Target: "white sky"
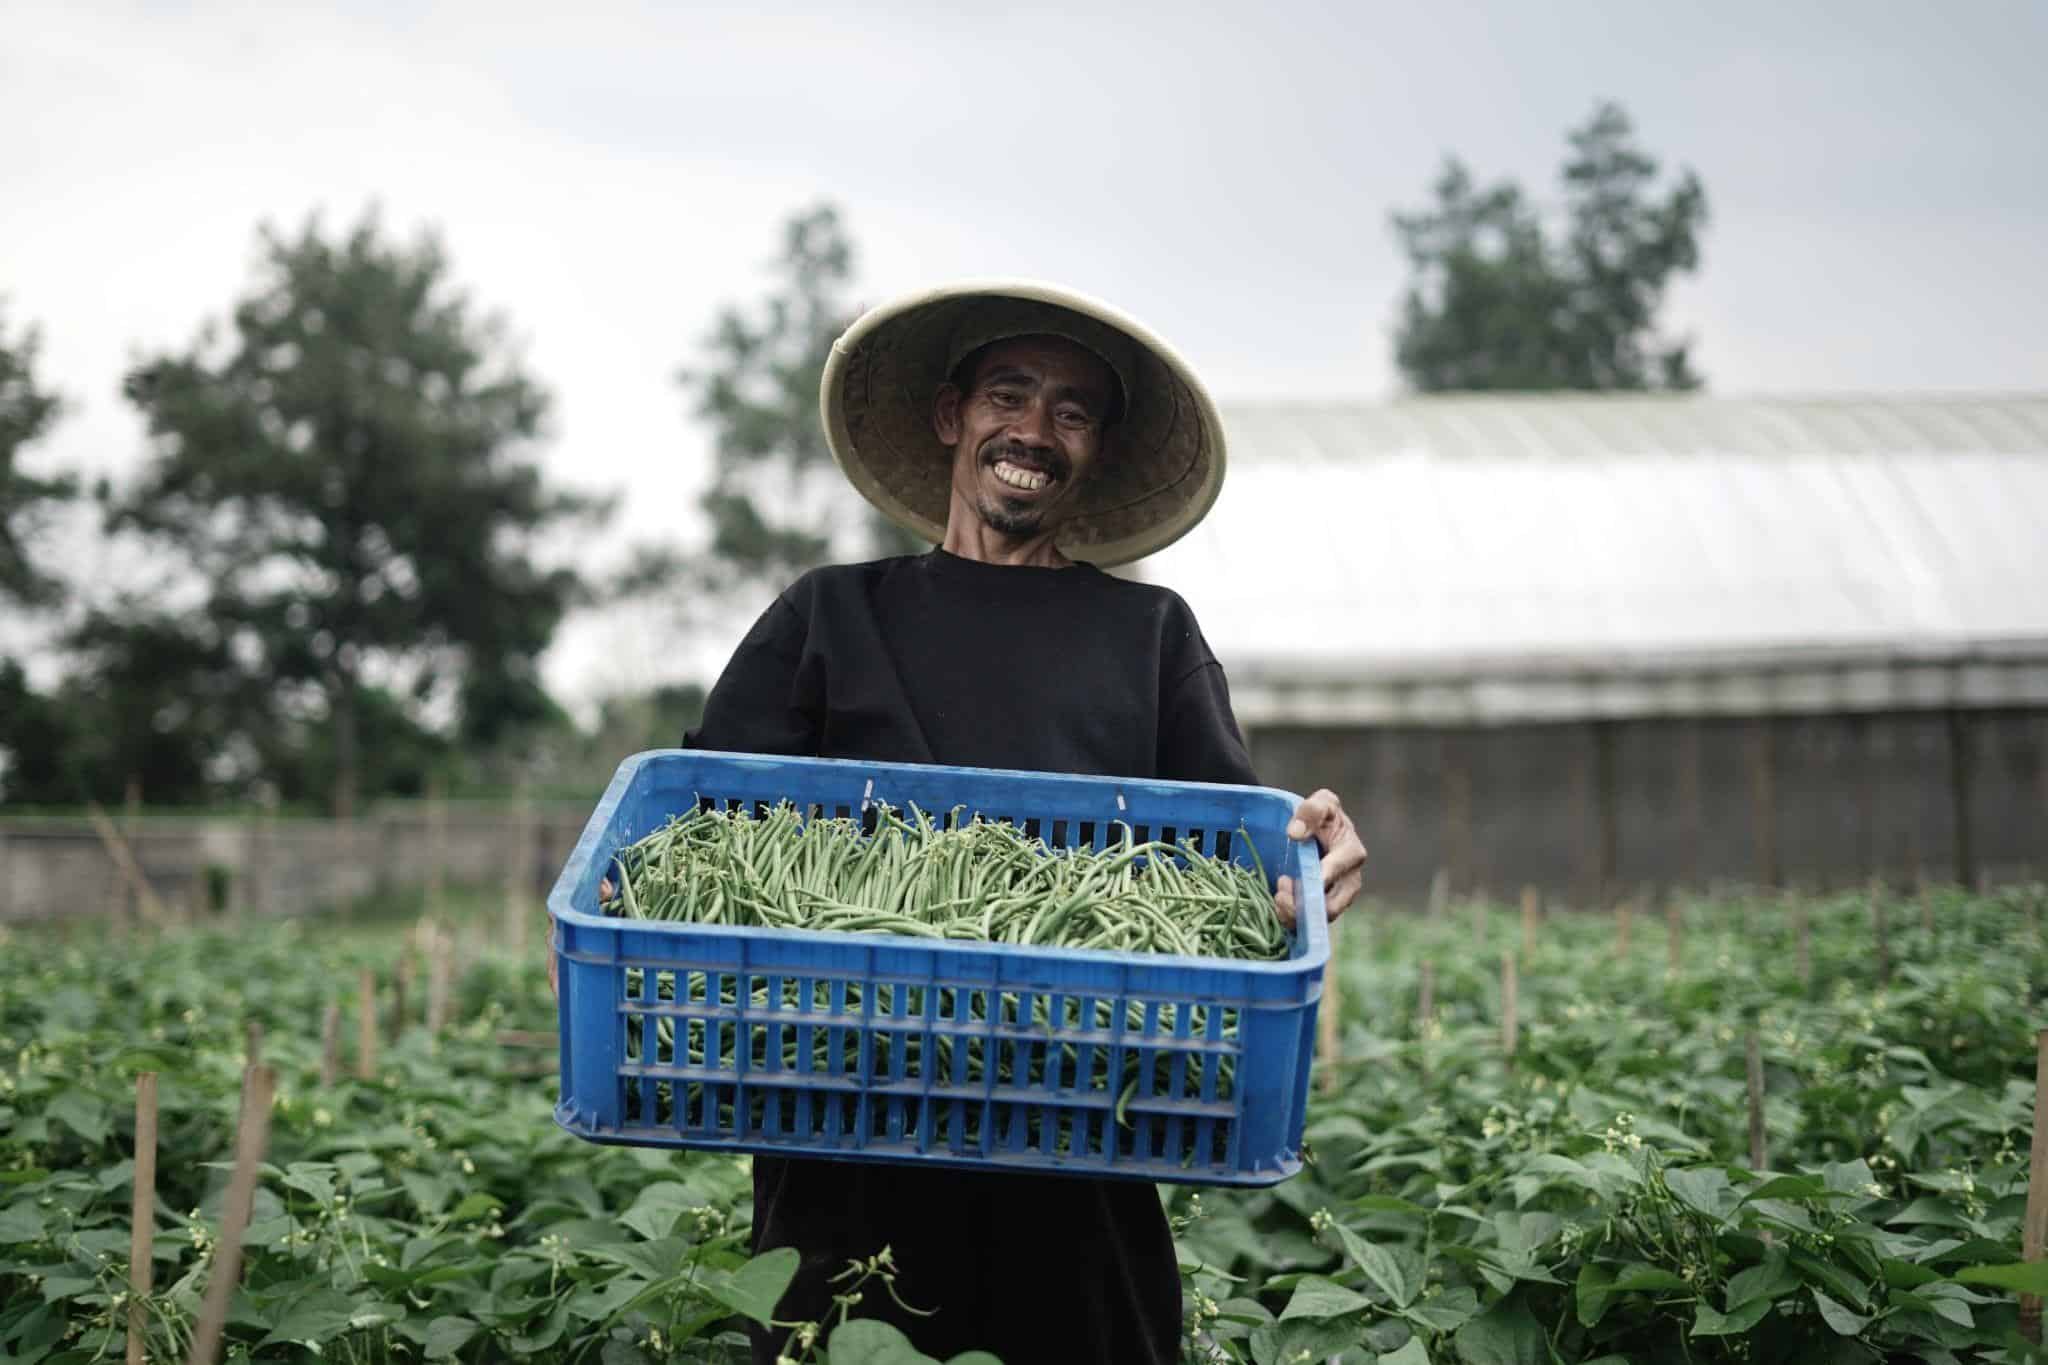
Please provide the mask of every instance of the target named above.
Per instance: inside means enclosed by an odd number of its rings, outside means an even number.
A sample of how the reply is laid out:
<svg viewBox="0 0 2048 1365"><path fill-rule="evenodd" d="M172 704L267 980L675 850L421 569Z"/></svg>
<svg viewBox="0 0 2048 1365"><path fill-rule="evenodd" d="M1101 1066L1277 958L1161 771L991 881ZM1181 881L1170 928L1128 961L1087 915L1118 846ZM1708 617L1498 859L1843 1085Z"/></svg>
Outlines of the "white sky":
<svg viewBox="0 0 2048 1365"><path fill-rule="evenodd" d="M1696 334L1699 367L1720 393L2040 388L2048 374L2048 81L2048 3L1275 4L1202 14L1192 5L982 7L964 3L775 6L350 5L122 5L10 0L0 24L0 290L11 323L44 329L43 378L73 399L72 413L31 464L119 476L140 458L140 430L115 389L132 353L182 346L247 286L259 220L295 229L316 208L339 228L374 200L392 229L440 228L463 286L507 319L558 402L545 464L562 481L635 492L619 535L687 534L707 442L672 380L722 304L754 298L787 214L822 197L839 204L859 247L864 301L950 276L1022 273L1101 294L1174 340L1221 398L1379 396L1395 389L1386 334L1406 272L1386 222L1393 208L1420 206L1445 152L1549 196L1568 129L1603 96L1621 100L1653 154L1701 173L1713 208L1702 273L1677 291L1668 324ZM568 630L548 661L551 682L570 697L652 682L726 650L731 640L678 640L642 623L589 620ZM123 572L82 539L59 566L78 577Z"/></svg>

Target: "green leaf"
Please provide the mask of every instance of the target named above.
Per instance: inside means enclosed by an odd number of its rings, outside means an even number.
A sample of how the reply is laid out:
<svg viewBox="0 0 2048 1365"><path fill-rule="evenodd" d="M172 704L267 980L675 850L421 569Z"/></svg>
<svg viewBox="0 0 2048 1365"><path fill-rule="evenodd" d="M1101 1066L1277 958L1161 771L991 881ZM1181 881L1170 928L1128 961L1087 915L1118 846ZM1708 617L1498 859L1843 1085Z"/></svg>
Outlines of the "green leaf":
<svg viewBox="0 0 2048 1365"><path fill-rule="evenodd" d="M1703 1301L1696 1306L1696 1317L1689 1334L1694 1337L1745 1334L1771 1310L1771 1301L1767 1299L1752 1299L1725 1315Z"/></svg>
<svg viewBox="0 0 2048 1365"><path fill-rule="evenodd" d="M770 1325L776 1306L796 1274L800 1258L795 1248L774 1249L753 1258L722 1280L707 1279L700 1284L707 1294L734 1311L765 1326Z"/></svg>
<svg viewBox="0 0 2048 1365"><path fill-rule="evenodd" d="M423 1354L426 1359L446 1359L451 1357L473 1338L480 1329L479 1324L465 1316L445 1315L433 1319L428 1325L423 1346Z"/></svg>
<svg viewBox="0 0 2048 1365"><path fill-rule="evenodd" d="M447 1216L448 1223L457 1225L475 1220L503 1208L503 1202L488 1193L474 1192L463 1198Z"/></svg>
<svg viewBox="0 0 2048 1365"><path fill-rule="evenodd" d="M1430 1365L1430 1358L1420 1338L1411 1337L1409 1341L1397 1350L1379 1355L1378 1365Z"/></svg>
<svg viewBox="0 0 2048 1365"><path fill-rule="evenodd" d="M29 1198L24 1197L0 1211L0 1244L24 1244L38 1242L42 1237L46 1226L42 1213Z"/></svg>
<svg viewBox="0 0 2048 1365"><path fill-rule="evenodd" d="M1280 1317L1281 1322L1302 1318L1322 1320L1346 1316L1372 1307L1371 1300L1359 1293L1322 1276L1310 1275L1302 1277Z"/></svg>
<svg viewBox="0 0 2048 1365"><path fill-rule="evenodd" d="M1801 1277L1809 1283L1825 1290L1839 1299L1858 1305L1869 1304L1869 1289L1866 1284L1834 1265L1823 1261L1808 1252L1795 1250L1791 1254L1791 1260Z"/></svg>
<svg viewBox="0 0 2048 1365"><path fill-rule="evenodd" d="M1388 1251L1378 1245L1367 1242L1341 1223L1332 1223L1332 1228L1337 1234L1348 1256L1359 1268L1368 1280L1396 1306L1406 1306L1412 1295L1401 1268Z"/></svg>
<svg viewBox="0 0 2048 1365"><path fill-rule="evenodd" d="M1762 1263L1739 1272L1728 1281L1726 1300L1730 1312L1755 1299L1774 1300L1796 1290L1801 1282L1789 1266L1788 1256L1782 1248L1773 1248Z"/></svg>
<svg viewBox="0 0 2048 1365"><path fill-rule="evenodd" d="M891 1325L872 1319L852 1319L831 1332L828 1340L827 1365L940 1365L935 1359L916 1350L900 1330Z"/></svg>
<svg viewBox="0 0 2048 1365"><path fill-rule="evenodd" d="M657 1181L643 1187L631 1207L617 1220L649 1240L656 1240L671 1235L678 1218L685 1212L700 1205L687 1186L673 1181Z"/></svg>
<svg viewBox="0 0 2048 1365"><path fill-rule="evenodd" d="M2048 1297L2048 1259L2029 1262L2016 1262L1999 1265L1973 1265L1955 1272L1952 1277L1955 1281L1966 1284L1979 1284L2040 1297Z"/></svg>
<svg viewBox="0 0 2048 1365"><path fill-rule="evenodd" d="M89 1092L73 1088L60 1091L45 1108L46 1117L63 1123L89 1145L96 1146L104 1141L109 1131L109 1114L107 1103Z"/></svg>
<svg viewBox="0 0 2048 1365"><path fill-rule="evenodd" d="M1684 1205L1719 1222L1725 1221L1724 1202L1732 1197L1729 1179L1725 1171L1718 1167L1665 1170L1663 1178L1667 1188Z"/></svg>
<svg viewBox="0 0 2048 1365"><path fill-rule="evenodd" d="M258 1346L286 1343L295 1343L318 1346L352 1329L359 1306L352 1297L332 1289L319 1289L291 1302Z"/></svg>
<svg viewBox="0 0 2048 1365"><path fill-rule="evenodd" d="M690 1243L678 1238L665 1238L651 1242L618 1243L588 1249L588 1254L597 1259L636 1271L651 1282L660 1281L673 1276L688 1259L692 1248Z"/></svg>
<svg viewBox="0 0 2048 1365"><path fill-rule="evenodd" d="M1523 1306L1512 1300L1504 1300L1458 1329L1452 1341L1462 1365L1547 1365L1549 1358L1547 1342L1543 1329Z"/></svg>
<svg viewBox="0 0 2048 1365"><path fill-rule="evenodd" d="M950 1358L945 1365L1004 1365L999 1357L984 1351L976 1350L959 1354Z"/></svg>
<svg viewBox="0 0 2048 1365"><path fill-rule="evenodd" d="M1439 1334L1452 1333L1479 1312L1479 1302L1477 1291L1468 1286L1456 1286L1415 1303L1405 1310L1402 1316Z"/></svg>
<svg viewBox="0 0 2048 1365"><path fill-rule="evenodd" d="M1832 1330L1843 1336L1854 1337L1860 1334L1875 1318L1857 1314L1816 1288L1808 1289L1823 1319Z"/></svg>

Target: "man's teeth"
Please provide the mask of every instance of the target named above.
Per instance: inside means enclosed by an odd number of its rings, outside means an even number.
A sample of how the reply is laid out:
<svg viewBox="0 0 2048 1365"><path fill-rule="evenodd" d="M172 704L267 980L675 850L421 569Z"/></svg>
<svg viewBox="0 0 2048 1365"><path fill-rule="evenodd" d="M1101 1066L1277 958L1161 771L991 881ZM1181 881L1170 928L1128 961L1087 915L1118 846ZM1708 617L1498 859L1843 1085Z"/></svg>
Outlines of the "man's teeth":
<svg viewBox="0 0 2048 1365"><path fill-rule="evenodd" d="M1035 491L1044 487L1051 481L1049 475L1043 472L1025 469L1005 461L998 461L993 468L997 478L1008 485L1027 491Z"/></svg>

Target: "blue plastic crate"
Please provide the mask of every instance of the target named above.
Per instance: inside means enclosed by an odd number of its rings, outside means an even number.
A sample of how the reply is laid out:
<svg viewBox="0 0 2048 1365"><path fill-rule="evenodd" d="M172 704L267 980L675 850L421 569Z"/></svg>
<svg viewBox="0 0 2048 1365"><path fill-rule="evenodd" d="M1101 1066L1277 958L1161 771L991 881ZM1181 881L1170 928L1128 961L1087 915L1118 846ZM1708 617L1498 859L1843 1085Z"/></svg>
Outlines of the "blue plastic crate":
<svg viewBox="0 0 2048 1365"><path fill-rule="evenodd" d="M1316 845L1285 838L1298 798L1278 789L664 749L627 758L598 804L549 898L560 981L561 1097L555 1116L567 1130L592 1141L1232 1185L1270 1185L1297 1171L1328 938ZM782 801L825 816L858 817L873 803L1014 822L1053 847L1101 847L1124 836L1191 840L1204 852L1295 879L1304 890L1290 959L1273 963L619 919L598 913L597 888L615 853L703 801L737 809Z"/></svg>

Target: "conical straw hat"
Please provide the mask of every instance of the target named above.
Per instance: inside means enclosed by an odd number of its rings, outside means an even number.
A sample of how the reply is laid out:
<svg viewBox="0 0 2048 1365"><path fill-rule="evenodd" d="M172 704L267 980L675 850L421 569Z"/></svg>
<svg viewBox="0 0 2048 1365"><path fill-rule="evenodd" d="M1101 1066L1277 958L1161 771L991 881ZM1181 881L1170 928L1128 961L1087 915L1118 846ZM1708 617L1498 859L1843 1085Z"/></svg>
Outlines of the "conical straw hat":
<svg viewBox="0 0 2048 1365"><path fill-rule="evenodd" d="M1221 422L1213 402L1184 360L1144 326L1099 301L1041 282L999 280L961 282L911 294L867 311L835 342L821 381L821 414L833 457L856 488L896 524L934 544L942 540L949 506L952 454L933 432L933 398L963 356L995 340L1050 333L1073 341L1099 354L1122 382L1125 411L1104 433L1104 448L1054 539L1059 550L1072 559L1108 566L1129 562L1173 543L1205 515L1219 494L1227 462Z"/></svg>

